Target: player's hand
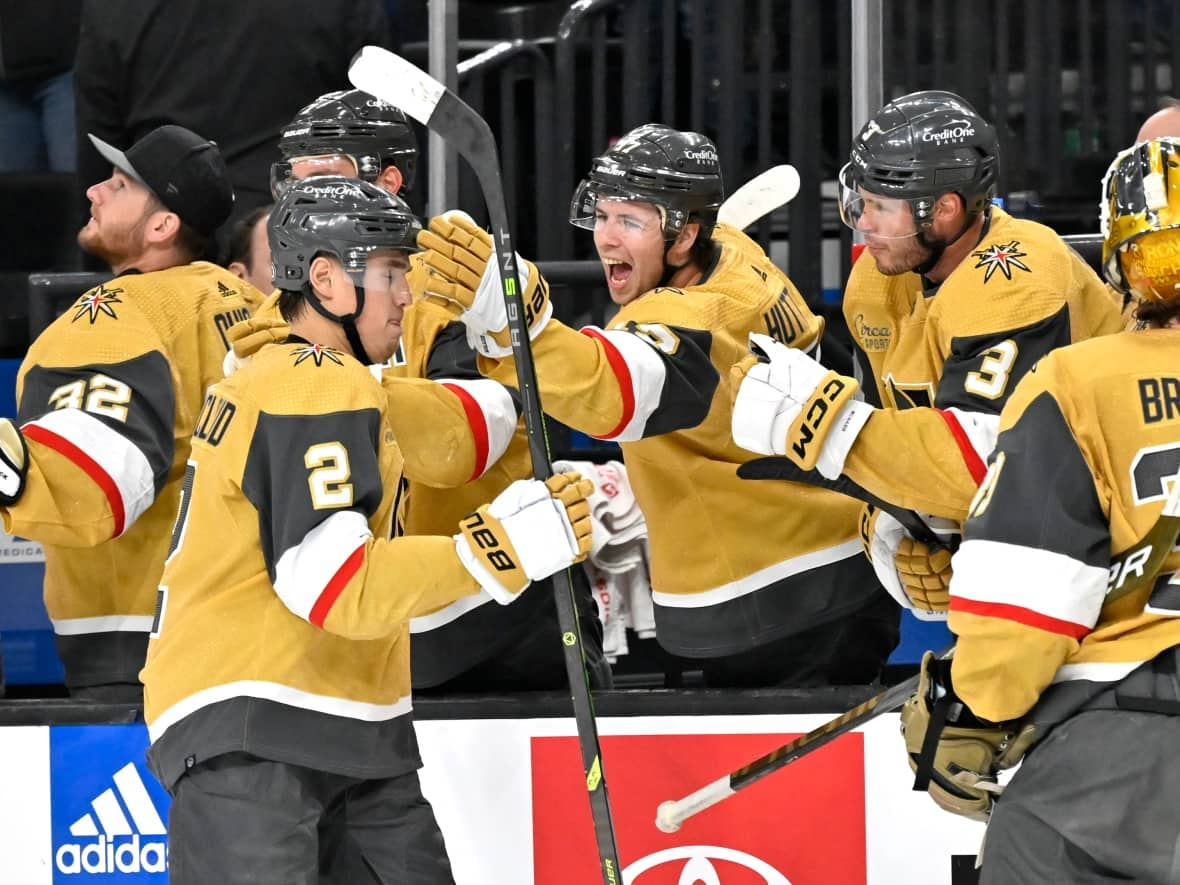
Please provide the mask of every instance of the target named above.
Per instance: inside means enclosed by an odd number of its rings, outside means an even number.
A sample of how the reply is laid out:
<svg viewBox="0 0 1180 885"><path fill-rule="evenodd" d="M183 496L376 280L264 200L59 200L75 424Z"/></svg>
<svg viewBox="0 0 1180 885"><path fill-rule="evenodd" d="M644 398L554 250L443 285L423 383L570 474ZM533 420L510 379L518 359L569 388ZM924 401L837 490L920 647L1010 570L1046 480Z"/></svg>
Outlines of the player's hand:
<svg viewBox="0 0 1180 885"><path fill-rule="evenodd" d="M788 347L766 335L751 332L749 339L752 355L733 366L731 372L737 390L731 420L732 435L738 446L763 455L785 455L804 470L816 469L828 479L838 479L849 449L873 408L854 400L858 385L856 381L828 369L800 350Z"/></svg>
<svg viewBox="0 0 1180 885"><path fill-rule="evenodd" d="M547 480L516 480L491 502L460 520L460 533L455 536L457 554L464 565L486 591L500 604L509 604L531 581L546 577L584 559L591 548L592 526L587 498L593 491L593 484L574 472L556 473Z"/></svg>
<svg viewBox="0 0 1180 885"><path fill-rule="evenodd" d="M462 212L451 212L431 219L428 229L418 233L418 244L424 250L422 259L427 271L423 296L452 310L466 324L470 346L486 356L500 358L512 355L511 340L504 294L491 237ZM521 288L518 298L531 339L536 337L552 315L548 284L533 264L516 255L516 262Z"/></svg>
<svg viewBox="0 0 1180 885"><path fill-rule="evenodd" d="M937 805L945 810L977 820L987 821L996 798L1002 791L996 780L996 772L1015 766L1034 740L1033 728L1010 724L993 725L977 719L955 694L950 677L951 661L937 659L930 651L922 658L919 687L901 709L901 729L910 766L918 778L917 788L925 788ZM934 705L946 705L946 724L939 732L931 733ZM923 763L927 759L930 765L927 771Z"/></svg>
<svg viewBox="0 0 1180 885"><path fill-rule="evenodd" d="M949 586L952 573L951 564L951 552L945 548L932 549L925 543L907 536L902 538L895 556L895 564L905 592L913 603L914 607L928 612L945 613L949 607Z"/></svg>
<svg viewBox="0 0 1180 885"><path fill-rule="evenodd" d="M278 294L276 291L266 298L252 316L229 327L226 334L230 347L223 361L223 372L227 376L248 363L252 356L265 345L271 343L280 343L286 340L290 333L290 327L278 309Z"/></svg>
<svg viewBox="0 0 1180 885"><path fill-rule="evenodd" d="M28 452L26 443L20 430L10 419L0 419L0 505L7 506L15 503L20 498L24 488L27 471Z"/></svg>
<svg viewBox="0 0 1180 885"><path fill-rule="evenodd" d="M911 537L893 516L867 504L861 510L860 531L862 545L881 584L899 604L909 609L921 620L944 620L949 606L949 586L951 575L951 551L945 548L932 549L926 544Z"/></svg>

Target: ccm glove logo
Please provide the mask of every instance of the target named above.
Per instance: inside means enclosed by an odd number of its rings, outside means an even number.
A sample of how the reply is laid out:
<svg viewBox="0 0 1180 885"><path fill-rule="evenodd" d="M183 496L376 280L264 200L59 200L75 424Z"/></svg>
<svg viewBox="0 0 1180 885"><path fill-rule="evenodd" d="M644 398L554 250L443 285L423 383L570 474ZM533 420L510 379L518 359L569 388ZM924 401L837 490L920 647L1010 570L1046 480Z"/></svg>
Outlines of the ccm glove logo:
<svg viewBox="0 0 1180 885"><path fill-rule="evenodd" d="M823 380L803 407L788 431L788 438L793 459L804 469L814 469L824 438L830 430L829 424L840 411L843 406L855 394L856 384L831 371L827 378Z"/></svg>
<svg viewBox="0 0 1180 885"><path fill-rule="evenodd" d="M461 527L469 542L475 546L488 564L497 571L504 572L518 568L517 564L508 552L480 511L476 511L468 515L461 523Z"/></svg>

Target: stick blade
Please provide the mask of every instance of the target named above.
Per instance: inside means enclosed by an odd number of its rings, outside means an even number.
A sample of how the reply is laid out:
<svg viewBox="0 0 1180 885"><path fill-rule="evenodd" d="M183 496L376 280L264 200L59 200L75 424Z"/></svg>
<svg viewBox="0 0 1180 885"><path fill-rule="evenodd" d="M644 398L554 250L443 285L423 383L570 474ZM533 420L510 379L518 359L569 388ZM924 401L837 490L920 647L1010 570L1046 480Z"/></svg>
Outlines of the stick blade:
<svg viewBox="0 0 1180 885"><path fill-rule="evenodd" d="M447 91L445 86L402 57L381 47L370 45L362 48L352 60L348 73L351 83L357 88L400 109L418 122L427 125L436 107Z"/></svg>
<svg viewBox="0 0 1180 885"><path fill-rule="evenodd" d="M797 170L791 164L782 164L766 170L748 181L737 189L723 203L718 212L718 221L740 229L744 229L770 212L794 199L800 189L800 180Z"/></svg>

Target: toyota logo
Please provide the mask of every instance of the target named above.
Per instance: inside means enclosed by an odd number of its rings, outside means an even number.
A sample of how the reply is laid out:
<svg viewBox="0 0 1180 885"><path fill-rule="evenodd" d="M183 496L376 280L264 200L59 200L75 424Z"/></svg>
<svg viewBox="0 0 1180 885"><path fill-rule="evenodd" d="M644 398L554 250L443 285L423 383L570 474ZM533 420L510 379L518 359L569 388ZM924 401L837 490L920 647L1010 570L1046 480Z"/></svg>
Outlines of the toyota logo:
<svg viewBox="0 0 1180 885"><path fill-rule="evenodd" d="M643 885L640 877L651 869L673 863L684 862L677 885L722 885L722 880L712 861L723 861L739 865L761 876L766 885L791 885L790 881L781 873L765 861L746 853L730 848L706 845L688 845L658 851L634 862L623 871L624 885Z"/></svg>

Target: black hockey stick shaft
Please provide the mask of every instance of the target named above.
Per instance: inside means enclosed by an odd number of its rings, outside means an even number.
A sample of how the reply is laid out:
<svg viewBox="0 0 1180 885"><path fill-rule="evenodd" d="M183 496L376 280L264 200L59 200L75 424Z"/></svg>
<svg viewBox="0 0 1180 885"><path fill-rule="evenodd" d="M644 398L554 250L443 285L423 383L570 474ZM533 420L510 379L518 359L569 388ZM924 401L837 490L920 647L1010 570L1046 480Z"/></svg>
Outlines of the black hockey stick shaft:
<svg viewBox="0 0 1180 885"><path fill-rule="evenodd" d="M486 121L456 95L405 60L378 47L364 47L354 60L349 74L355 86L398 107L455 146L476 174L489 214L495 259L499 268L534 476L543 481L553 473L531 346L521 304L521 291L503 191L495 139ZM564 658L603 882L607 885L618 885L622 882L613 822L585 660L584 645L574 598L574 586L569 569L552 575Z"/></svg>
<svg viewBox="0 0 1180 885"><path fill-rule="evenodd" d="M656 826L664 832L675 832L685 820L720 802L744 788L863 725L872 719L898 707L917 689L920 676L916 675L868 699L837 717L809 732L796 738L678 800L663 802L657 810Z"/></svg>
<svg viewBox="0 0 1180 885"><path fill-rule="evenodd" d="M842 475L836 480L827 479L816 470L805 471L788 458L779 456L769 456L748 461L739 466L737 473L740 478L750 480L780 480L797 482L821 487L869 504L894 517L913 538L925 544L933 551L954 546L938 536L916 511L896 506L872 494L858 484Z"/></svg>

